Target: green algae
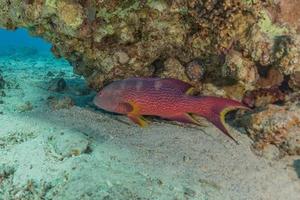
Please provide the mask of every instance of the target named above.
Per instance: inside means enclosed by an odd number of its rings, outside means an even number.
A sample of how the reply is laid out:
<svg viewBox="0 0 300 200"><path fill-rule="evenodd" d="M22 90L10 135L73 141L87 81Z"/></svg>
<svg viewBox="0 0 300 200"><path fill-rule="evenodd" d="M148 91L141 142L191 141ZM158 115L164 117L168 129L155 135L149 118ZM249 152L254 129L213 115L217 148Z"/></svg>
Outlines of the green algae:
<svg viewBox="0 0 300 200"><path fill-rule="evenodd" d="M258 24L261 30L267 34L272 37L274 37L282 35L288 31L288 29L284 27L281 27L273 23L272 22L272 21L266 12L267 11L262 11L261 14L261 18Z"/></svg>
<svg viewBox="0 0 300 200"><path fill-rule="evenodd" d="M161 12L162 12L167 9L168 5L167 4L164 0L148 0L147 2L148 6Z"/></svg>
<svg viewBox="0 0 300 200"><path fill-rule="evenodd" d="M52 8L56 8L57 2L57 0L46 0L45 3L45 5Z"/></svg>

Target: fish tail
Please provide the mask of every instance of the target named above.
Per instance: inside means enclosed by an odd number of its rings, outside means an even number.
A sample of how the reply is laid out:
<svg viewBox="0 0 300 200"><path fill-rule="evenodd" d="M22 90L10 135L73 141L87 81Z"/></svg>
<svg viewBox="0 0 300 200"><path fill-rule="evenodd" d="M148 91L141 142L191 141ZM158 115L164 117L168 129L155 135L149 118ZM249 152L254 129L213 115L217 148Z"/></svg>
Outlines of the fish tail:
<svg viewBox="0 0 300 200"><path fill-rule="evenodd" d="M237 143L238 143L229 133L229 132L226 126L225 119L225 115L229 112L233 110L240 109L250 109L238 101L237 101L229 99L216 97L199 97L197 98L193 98L193 110L191 113L201 116L205 118L212 123L226 135L230 138Z"/></svg>

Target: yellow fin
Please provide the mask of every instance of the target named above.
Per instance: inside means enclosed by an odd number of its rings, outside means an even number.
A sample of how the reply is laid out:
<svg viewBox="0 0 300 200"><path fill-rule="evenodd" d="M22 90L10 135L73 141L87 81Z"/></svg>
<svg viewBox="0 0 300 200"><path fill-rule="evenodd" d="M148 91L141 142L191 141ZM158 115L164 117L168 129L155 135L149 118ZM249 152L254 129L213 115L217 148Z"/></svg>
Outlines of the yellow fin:
<svg viewBox="0 0 300 200"><path fill-rule="evenodd" d="M137 106L132 102L130 103L129 103L132 107L133 108L132 111L127 114L128 118L132 121L137 124L141 127L145 127L148 126L148 123L146 119L142 116L140 114L138 106Z"/></svg>
<svg viewBox="0 0 300 200"><path fill-rule="evenodd" d="M228 112L238 109L247 109L247 110L249 109L243 106L234 106L232 107L228 107L222 110L220 114L220 120L223 127L223 130L222 131L228 136L237 144L239 144L237 140L232 136L229 133L228 127L226 122L225 121L225 117Z"/></svg>
<svg viewBox="0 0 300 200"><path fill-rule="evenodd" d="M222 110L220 114L220 120L226 130L228 131L227 123L225 121L225 117L228 112L239 109L242 109L251 110L246 107L242 106L231 106L233 107L228 107Z"/></svg>
<svg viewBox="0 0 300 200"><path fill-rule="evenodd" d="M141 127L145 127L149 125L148 124L146 120L141 116L137 116L129 114L127 115L130 120L137 124Z"/></svg>

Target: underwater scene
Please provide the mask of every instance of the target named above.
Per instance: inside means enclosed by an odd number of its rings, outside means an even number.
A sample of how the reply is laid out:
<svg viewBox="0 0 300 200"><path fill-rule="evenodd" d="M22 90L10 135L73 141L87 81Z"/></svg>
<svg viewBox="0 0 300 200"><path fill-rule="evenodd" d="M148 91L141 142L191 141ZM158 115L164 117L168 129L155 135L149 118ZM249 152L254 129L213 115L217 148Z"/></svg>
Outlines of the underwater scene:
<svg viewBox="0 0 300 200"><path fill-rule="evenodd" d="M246 0L24 0L0 0L0 200L300 200L300 0L272 0L266 1Z"/></svg>

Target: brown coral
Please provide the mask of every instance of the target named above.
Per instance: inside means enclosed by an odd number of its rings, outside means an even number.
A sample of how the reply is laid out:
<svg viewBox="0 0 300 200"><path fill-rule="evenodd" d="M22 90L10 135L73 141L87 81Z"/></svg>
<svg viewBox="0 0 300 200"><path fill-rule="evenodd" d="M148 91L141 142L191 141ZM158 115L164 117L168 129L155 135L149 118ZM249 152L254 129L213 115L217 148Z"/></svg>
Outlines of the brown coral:
<svg viewBox="0 0 300 200"><path fill-rule="evenodd" d="M248 59L243 57L241 53L235 51L231 51L226 57L226 60L223 66L222 70L224 70L224 77L229 76L234 79L245 85L245 88L248 88L250 86L255 84L259 76L258 73L255 63Z"/></svg>
<svg viewBox="0 0 300 200"><path fill-rule="evenodd" d="M196 82L202 80L204 76L205 72L205 68L204 63L200 62L202 61L198 59L196 59L187 64L186 69L186 73L188 77L191 81L195 81Z"/></svg>
<svg viewBox="0 0 300 200"><path fill-rule="evenodd" d="M278 102L282 102L285 100L285 96L286 96L278 87L275 87L271 88L263 88L251 91L246 92L242 100L243 103L248 106L252 108L257 107L261 107Z"/></svg>
<svg viewBox="0 0 300 200"><path fill-rule="evenodd" d="M262 150L267 146L271 144L275 145L283 151L292 154L300 154L300 142L299 138L300 130L300 109L298 105L294 104L289 106L281 106L271 105L267 106L266 110L256 113L252 114L248 129L250 136L255 142L255 147Z"/></svg>
<svg viewBox="0 0 300 200"><path fill-rule="evenodd" d="M300 12L299 8L300 6L300 2L297 0L280 0L275 2L277 3L275 4L270 8L268 9L274 21L282 24L286 24L294 28L294 26L299 33L300 29Z"/></svg>
<svg viewBox="0 0 300 200"><path fill-rule="evenodd" d="M295 90L299 91L300 89L300 71L298 71L294 72L290 77L289 84L289 86Z"/></svg>
<svg viewBox="0 0 300 200"><path fill-rule="evenodd" d="M262 77L257 81L257 85L262 88L268 88L273 87L280 86L284 80L284 76L283 75L279 70L272 68L268 71L268 72L266 77Z"/></svg>
<svg viewBox="0 0 300 200"><path fill-rule="evenodd" d="M54 0L36 1L15 1L11 3L1 2L0 25L7 28L22 27L28 27L33 34L39 35L50 41L53 45L53 50L57 56L64 57L70 61L74 67L76 73L83 75L88 81L90 86L97 89L102 87L104 82L108 82L115 79L124 78L132 76L154 76L159 69L153 69L152 63L159 59L167 61L174 58L183 66L197 58L210 59L211 55L217 58L222 49L229 49L233 42L247 35L247 31L255 22L257 17L254 10L245 4L239 3L233 0L211 1L163 1L121 1L117 0L107 1L98 1L92 0L84 1L64 0L60 1ZM182 72L176 77L173 67L165 67L160 76L170 76L199 84L201 79L196 79L192 77L203 76L195 69L188 68L189 72L193 71L195 75L190 73L191 80ZM214 76L214 72L220 68L219 62L213 62L207 76ZM185 71L184 66L181 71ZM215 80L219 78L209 80Z"/></svg>

